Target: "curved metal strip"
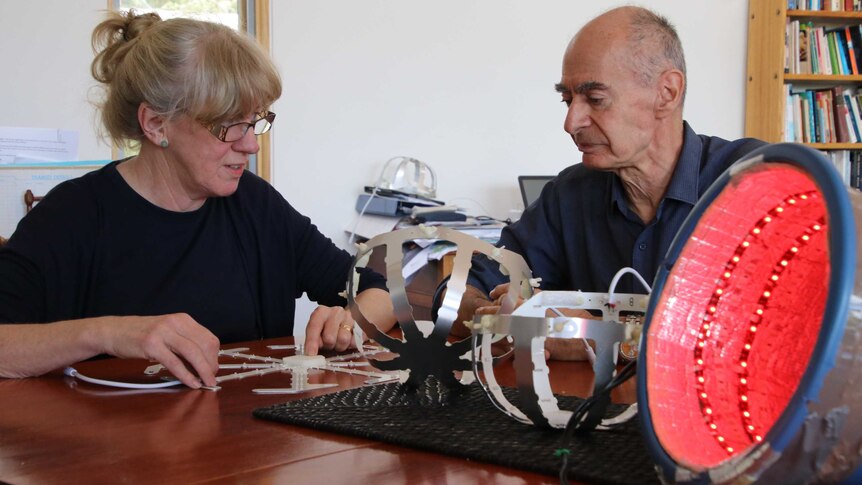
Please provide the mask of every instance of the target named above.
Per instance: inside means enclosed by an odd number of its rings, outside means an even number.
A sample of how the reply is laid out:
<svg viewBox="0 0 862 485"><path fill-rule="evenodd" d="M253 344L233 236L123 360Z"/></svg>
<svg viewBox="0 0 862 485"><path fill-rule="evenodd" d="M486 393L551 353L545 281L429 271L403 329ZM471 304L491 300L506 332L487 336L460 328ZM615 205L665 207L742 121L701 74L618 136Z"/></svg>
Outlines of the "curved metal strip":
<svg viewBox="0 0 862 485"><path fill-rule="evenodd" d="M490 352L490 343L486 349L484 337L496 334L509 334L514 338L515 367L520 409L513 410L514 406L499 393L493 393L493 399L499 403L515 418L522 416L535 424L559 428L565 427L572 413L559 408L550 386L549 371L544 356L544 342L546 337L561 338L573 338L593 340L596 345L596 358L593 368L596 375L593 394L608 384L615 374L615 366L619 342L631 337L638 329L638 325L590 319L559 317L555 318L533 317L514 315L481 315L474 319L473 333L483 335L482 359L485 376L489 383L496 383L493 373L493 366L486 363L487 356ZM490 390L494 392L494 387L489 385Z"/></svg>
<svg viewBox="0 0 862 485"><path fill-rule="evenodd" d="M351 270L354 276L357 267L361 267L368 258L368 254L376 247L385 246L388 284L395 314L403 333L403 340L395 339L384 334L371 322L367 320L355 299L359 280L354 277L348 279L347 298L351 313L361 330L389 350L398 354L397 358L383 365L388 369L404 369L409 371L408 384L419 385L426 375L435 375L448 385L457 383L453 376L454 371L470 371L470 359L463 356L473 351L470 338L451 343L447 342L451 328L457 318L457 311L464 293L471 260L474 253L484 254L506 266L513 278L509 293L511 302L504 302L504 306L511 310L520 292L525 298L530 296L530 271L522 257L514 253L497 248L486 242L451 229L421 226L413 227L380 235L359 246L358 253ZM447 287L448 291L430 335L426 338L417 325L407 294L402 269L402 248L404 243L421 239L437 239L456 243L458 251L452 276ZM472 381L468 374L463 382ZM357 346L360 337L356 331ZM498 360L491 358L492 363ZM495 336L499 339L505 336Z"/></svg>

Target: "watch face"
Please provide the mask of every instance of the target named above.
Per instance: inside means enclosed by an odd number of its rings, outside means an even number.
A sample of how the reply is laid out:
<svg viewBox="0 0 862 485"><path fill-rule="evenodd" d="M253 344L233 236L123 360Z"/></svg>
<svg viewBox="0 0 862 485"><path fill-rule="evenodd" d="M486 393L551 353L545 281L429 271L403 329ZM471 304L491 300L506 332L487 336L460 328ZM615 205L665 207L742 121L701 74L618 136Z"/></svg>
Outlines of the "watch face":
<svg viewBox="0 0 862 485"><path fill-rule="evenodd" d="M619 352L620 357L625 361L629 361L636 360L638 356L638 352L640 331L636 332L636 338L621 342ZM634 325L643 326L644 314L639 312L621 312L621 317L622 323L629 325Z"/></svg>

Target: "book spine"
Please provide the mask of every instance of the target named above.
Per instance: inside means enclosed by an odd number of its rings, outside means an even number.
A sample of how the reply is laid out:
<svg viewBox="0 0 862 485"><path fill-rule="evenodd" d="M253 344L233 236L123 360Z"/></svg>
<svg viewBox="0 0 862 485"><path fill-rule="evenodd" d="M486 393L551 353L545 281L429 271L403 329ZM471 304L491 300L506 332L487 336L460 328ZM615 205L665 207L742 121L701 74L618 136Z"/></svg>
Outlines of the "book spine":
<svg viewBox="0 0 862 485"><path fill-rule="evenodd" d="M862 137L860 137L859 127L857 121L858 114L854 105L851 93L850 95L847 88L843 89L841 94L844 104L847 108L848 112L848 130L851 142L856 143L862 142Z"/></svg>
<svg viewBox="0 0 862 485"><path fill-rule="evenodd" d="M851 111L851 119L855 131L857 143L862 142L862 112L860 112L860 107L856 98L850 89L845 89L844 94L847 103Z"/></svg>
<svg viewBox="0 0 862 485"><path fill-rule="evenodd" d="M815 143L823 143L828 141L824 139L825 130L825 126L822 97L820 92L816 91L812 93L814 101L813 105L815 136Z"/></svg>
<svg viewBox="0 0 862 485"><path fill-rule="evenodd" d="M809 54L811 65L811 73L816 74L822 73L822 69L820 66L819 52L817 38L817 33L812 22L808 22L808 32Z"/></svg>
<svg viewBox="0 0 862 485"><path fill-rule="evenodd" d="M853 42L849 25L845 27L844 31L847 48L847 56L850 63L851 69L851 74L855 75L859 74L855 51L856 46Z"/></svg>
<svg viewBox="0 0 862 485"><path fill-rule="evenodd" d="M801 51L801 26L799 21L791 21L792 45L792 54L791 58L793 70L794 73L801 73L802 52Z"/></svg>
<svg viewBox="0 0 862 485"><path fill-rule="evenodd" d="M794 135L795 131L793 109L793 101L791 93L790 94L791 85L788 84L784 86L785 92L784 126L783 131L782 140L786 142L790 142L794 141Z"/></svg>
<svg viewBox="0 0 862 485"><path fill-rule="evenodd" d="M800 23L799 26L798 49L799 67L799 72L803 74L811 74L811 64L809 50L809 36L808 25L805 23Z"/></svg>
<svg viewBox="0 0 862 485"><path fill-rule="evenodd" d="M810 117L809 118L809 131L811 139L810 140L811 143L817 143L821 141L820 135L818 111L815 99L814 94L811 90L807 90L806 94L808 101Z"/></svg>
<svg viewBox="0 0 862 485"><path fill-rule="evenodd" d="M835 37L834 32L827 32L826 35L827 46L827 50L829 57L831 72L828 74L840 74L841 70L839 61L838 56L837 47L835 44Z"/></svg>
<svg viewBox="0 0 862 485"><path fill-rule="evenodd" d="M852 26L849 26L850 35L853 43L854 49L855 62L857 66L857 70L862 67L862 30L860 30L861 26L856 25Z"/></svg>
<svg viewBox="0 0 862 485"><path fill-rule="evenodd" d="M847 119L848 113L846 105L845 105L841 87L833 87L829 97L832 100L833 116L835 131L835 141L841 143L846 143L850 141Z"/></svg>
<svg viewBox="0 0 862 485"><path fill-rule="evenodd" d="M850 169L851 173L850 182L850 187L855 188L859 188L859 160L858 156L861 152L852 152L850 160Z"/></svg>
<svg viewBox="0 0 862 485"><path fill-rule="evenodd" d="M841 68L841 74L845 74L847 75L851 74L851 69L848 57L846 44L844 40L843 29L835 32L835 42L837 49L837 54Z"/></svg>
<svg viewBox="0 0 862 485"><path fill-rule="evenodd" d="M797 93L793 93L793 142L802 143L805 138L804 132L805 130L805 123L803 123L804 118L802 116L802 97Z"/></svg>
<svg viewBox="0 0 862 485"><path fill-rule="evenodd" d="M857 189L862 189L862 152L854 152L853 163L853 169L855 177L855 182L852 186Z"/></svg>
<svg viewBox="0 0 862 485"><path fill-rule="evenodd" d="M821 27L817 29L818 50L819 58L819 64L821 69L820 73L829 75L833 74L831 66L828 44L825 32L825 28Z"/></svg>

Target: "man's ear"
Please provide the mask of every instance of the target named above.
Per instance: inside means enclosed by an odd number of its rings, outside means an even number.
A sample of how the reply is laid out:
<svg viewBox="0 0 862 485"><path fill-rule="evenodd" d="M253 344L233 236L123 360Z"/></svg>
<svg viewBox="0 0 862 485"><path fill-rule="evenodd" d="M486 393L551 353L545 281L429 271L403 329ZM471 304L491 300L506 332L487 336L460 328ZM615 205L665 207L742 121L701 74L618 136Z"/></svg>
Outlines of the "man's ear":
<svg viewBox="0 0 862 485"><path fill-rule="evenodd" d="M153 144L158 145L164 140L167 140L166 123L164 117L156 112L151 106L146 103L140 103L138 110L138 120L146 139Z"/></svg>
<svg viewBox="0 0 862 485"><path fill-rule="evenodd" d="M674 112L682 106L685 89L685 77L682 72L676 69L668 69L660 74L657 81L658 93L655 107L657 116L662 117L666 116Z"/></svg>

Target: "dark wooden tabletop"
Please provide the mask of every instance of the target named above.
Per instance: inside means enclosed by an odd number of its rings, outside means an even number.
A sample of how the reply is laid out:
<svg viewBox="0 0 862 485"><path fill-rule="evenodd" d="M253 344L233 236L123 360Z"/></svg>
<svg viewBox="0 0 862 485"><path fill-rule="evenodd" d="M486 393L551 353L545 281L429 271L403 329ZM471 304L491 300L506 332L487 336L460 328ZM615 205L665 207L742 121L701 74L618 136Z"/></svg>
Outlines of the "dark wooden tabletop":
<svg viewBox="0 0 862 485"><path fill-rule="evenodd" d="M374 483L397 484L438 483L557 483L557 478L350 437L256 419L251 412L256 408L362 385L365 378L339 373L321 371L310 377L310 382L339 383L339 387L292 395L254 395L252 388L290 386L290 375L282 373L223 382L221 391L211 392L178 387L161 390L125 390L86 383L56 372L41 377L17 380L0 380L0 481L17 484L86 483L200 483L212 482L275 483ZM144 376L143 371L150 363L140 360L103 359L81 363L74 367L85 376L129 382L157 382L157 377ZM587 363L555 362L551 368L552 389L559 394L585 396L591 392L592 372ZM224 346L251 348L250 352L281 357L292 352L268 350L265 345L293 343L291 338ZM616 402L635 402L634 381L629 381L613 394ZM501 384L514 385L512 366L505 365L496 373ZM236 372L228 369L219 374Z"/></svg>

